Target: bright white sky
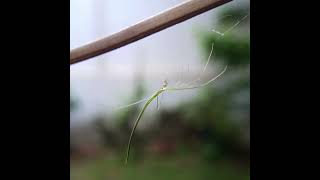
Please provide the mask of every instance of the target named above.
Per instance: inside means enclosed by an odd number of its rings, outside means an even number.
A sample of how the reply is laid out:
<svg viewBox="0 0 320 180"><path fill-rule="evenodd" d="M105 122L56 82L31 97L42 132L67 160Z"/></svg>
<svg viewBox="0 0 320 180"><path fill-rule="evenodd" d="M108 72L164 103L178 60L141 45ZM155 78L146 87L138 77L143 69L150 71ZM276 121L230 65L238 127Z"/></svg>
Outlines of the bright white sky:
<svg viewBox="0 0 320 180"><path fill-rule="evenodd" d="M215 13L224 8L236 5L239 2L233 2L198 16L194 18L129 45L88 61L70 66L71 86L72 94L80 100L81 105L81 109L72 116L77 121L84 120L88 120L96 113L107 112L111 112L111 108L123 105L128 102L122 101L130 96L133 90L133 78L138 71L144 75L149 94L154 90L159 88L166 77L171 82L175 79L182 79L187 75L192 75L192 73L203 67L203 59L208 58L201 51L196 34L196 30L210 30L214 28L212 22ZM97 39L116 32L184 1L185 0L154 0L150 1L142 0L70 0L71 11L70 18L70 49L77 47ZM196 91L190 92L176 93L173 95L166 95L163 100L163 106L177 103L187 99L196 94Z"/></svg>

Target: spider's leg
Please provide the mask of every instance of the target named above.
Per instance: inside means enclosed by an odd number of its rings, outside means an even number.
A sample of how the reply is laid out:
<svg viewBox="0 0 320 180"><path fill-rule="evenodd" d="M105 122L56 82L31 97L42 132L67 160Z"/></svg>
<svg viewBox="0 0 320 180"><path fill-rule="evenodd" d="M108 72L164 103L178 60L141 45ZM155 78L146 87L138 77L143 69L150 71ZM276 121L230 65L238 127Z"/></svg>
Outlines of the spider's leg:
<svg viewBox="0 0 320 180"><path fill-rule="evenodd" d="M236 22L238 23L236 23L231 27L228 29L223 33L224 35L235 28L236 27L245 19L250 15L248 14L246 15L239 20Z"/></svg>
<svg viewBox="0 0 320 180"><path fill-rule="evenodd" d="M208 57L205 65L202 71L199 73L198 78L195 79L187 83L181 83L180 81L174 86L177 88L179 88L179 85L192 86L192 84L197 82L201 80L201 77L206 70L207 66L208 66L209 62L211 59L213 53L214 47L214 41L211 46L211 50ZM189 72L189 68L188 66L188 70Z"/></svg>
<svg viewBox="0 0 320 180"><path fill-rule="evenodd" d="M211 46L211 50L208 58L205 66L202 72L201 71L201 75L204 73L209 63L209 62L211 59L213 53L214 47L214 42L212 42Z"/></svg>
<svg viewBox="0 0 320 180"><path fill-rule="evenodd" d="M243 17L239 20L232 26L222 33L218 31L213 29L212 31L220 35L220 37L222 37L226 34L231 31L235 28L245 19L249 16L249 13Z"/></svg>
<svg viewBox="0 0 320 180"><path fill-rule="evenodd" d="M134 121L134 125L129 138L127 149L126 155L125 164L127 164L129 158L131 145L131 142L133 138L134 133L137 127L140 120L146 109L153 100L160 95L163 91L164 90L161 90L157 91L154 95L150 97L143 107L138 116L135 122Z"/></svg>
<svg viewBox="0 0 320 180"><path fill-rule="evenodd" d="M179 88L168 88L165 90L183 90L194 89L206 86L213 82L214 81L219 77L226 71L227 67L228 66L226 66L223 71L219 73L219 74L208 81L198 86L194 86Z"/></svg>
<svg viewBox="0 0 320 180"><path fill-rule="evenodd" d="M214 81L223 74L224 74L227 69L228 66L225 66L224 70L221 72L216 76L205 83L202 84L201 87L207 86L209 84Z"/></svg>
<svg viewBox="0 0 320 180"><path fill-rule="evenodd" d="M117 108L114 109L117 110L118 110L130 107L131 106L133 106L141 103L146 101L151 97L147 97L147 98L142 99L135 102L131 103L127 105L121 106Z"/></svg>
<svg viewBox="0 0 320 180"><path fill-rule="evenodd" d="M179 81L174 85L178 87L180 84L181 86L181 81Z"/></svg>
<svg viewBox="0 0 320 180"><path fill-rule="evenodd" d="M159 110L159 100L158 95L156 99L157 99L157 110Z"/></svg>

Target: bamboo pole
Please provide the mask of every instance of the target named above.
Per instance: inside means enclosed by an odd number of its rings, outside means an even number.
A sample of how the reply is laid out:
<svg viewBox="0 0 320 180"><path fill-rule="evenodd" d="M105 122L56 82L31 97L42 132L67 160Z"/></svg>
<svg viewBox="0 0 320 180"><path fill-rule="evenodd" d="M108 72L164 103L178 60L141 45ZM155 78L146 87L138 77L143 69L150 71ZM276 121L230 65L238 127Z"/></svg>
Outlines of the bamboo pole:
<svg viewBox="0 0 320 180"><path fill-rule="evenodd" d="M142 21L134 25L124 29L116 33L78 48L74 49L70 51L70 65L92 58L116 49L129 44L155 33L191 18L207 11L231 1L233 0L189 0L185 2L176 6L156 15Z"/></svg>

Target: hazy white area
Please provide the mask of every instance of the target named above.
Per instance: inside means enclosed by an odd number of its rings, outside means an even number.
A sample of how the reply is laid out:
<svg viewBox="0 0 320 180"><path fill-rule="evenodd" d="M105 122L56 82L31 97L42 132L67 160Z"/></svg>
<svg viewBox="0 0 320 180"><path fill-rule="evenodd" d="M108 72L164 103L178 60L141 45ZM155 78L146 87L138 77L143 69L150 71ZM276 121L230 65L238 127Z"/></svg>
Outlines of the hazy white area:
<svg viewBox="0 0 320 180"><path fill-rule="evenodd" d="M160 32L134 43L88 61L70 66L71 86L72 94L80 101L80 107L71 117L73 122L85 121L97 113L112 113L114 108L129 103L126 100L132 95L134 88L134 79L138 72L144 77L143 81L148 89L146 96L161 87L163 80L168 79L170 86L180 79L186 81L189 79L195 78L195 74L203 67L204 60L208 57L201 51L196 34L197 29L211 31L213 24L213 18L216 12L229 6L237 5L238 2L232 2ZM80 46L97 39L116 32L126 27L134 24L148 17L156 14L166 9L183 2L183 0L160 0L155 1L136 0L132 1L126 0L70 0L71 9L70 20L70 49ZM197 90L169 94L165 94L162 100L162 108L175 105L191 98L197 94ZM218 72L208 68L208 76L213 75Z"/></svg>

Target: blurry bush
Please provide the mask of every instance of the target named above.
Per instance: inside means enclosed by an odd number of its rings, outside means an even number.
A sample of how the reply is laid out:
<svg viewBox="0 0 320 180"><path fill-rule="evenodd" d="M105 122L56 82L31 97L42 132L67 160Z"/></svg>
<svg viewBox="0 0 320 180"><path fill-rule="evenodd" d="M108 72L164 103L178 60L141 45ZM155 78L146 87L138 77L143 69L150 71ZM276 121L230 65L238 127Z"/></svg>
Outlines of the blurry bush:
<svg viewBox="0 0 320 180"><path fill-rule="evenodd" d="M248 18L244 19L237 27L223 36L213 32L207 33L205 32L201 34L200 39L207 55L210 53L212 43L214 42L214 54L213 58L210 62L216 61L222 64L228 65L228 70L219 81L216 85L211 86L201 89L201 95L196 100L188 104L184 104L180 108L181 113L186 121L192 126L198 129L201 135L201 139L203 142L203 156L207 159L214 159L214 157L225 154L226 155L235 154L242 158L249 159L250 145L250 140L249 136L250 128L250 33L249 15ZM219 15L220 21L216 27L222 32L233 26L239 20L248 14L248 6L243 6L238 9L226 10Z"/></svg>

